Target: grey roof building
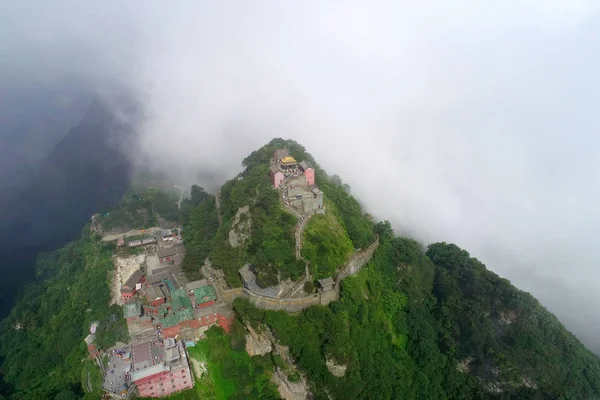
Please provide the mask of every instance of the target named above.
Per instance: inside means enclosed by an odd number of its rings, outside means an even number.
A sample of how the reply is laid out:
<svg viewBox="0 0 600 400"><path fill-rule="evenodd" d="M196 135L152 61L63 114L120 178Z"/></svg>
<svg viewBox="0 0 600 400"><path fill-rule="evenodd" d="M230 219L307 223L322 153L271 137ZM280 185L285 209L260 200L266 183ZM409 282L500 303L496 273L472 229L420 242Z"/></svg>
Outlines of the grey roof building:
<svg viewBox="0 0 600 400"><path fill-rule="evenodd" d="M131 291L135 289L136 284L140 282L144 276L144 275L143 271L139 270L138 269L135 273L130 276L130 277L121 288L121 292L126 291L126 292Z"/></svg>
<svg viewBox="0 0 600 400"><path fill-rule="evenodd" d="M313 168L304 160L299 163L299 167L304 171L305 171L309 168Z"/></svg>
<svg viewBox="0 0 600 400"><path fill-rule="evenodd" d="M273 157L275 160L279 160L289 156L289 151L286 149L279 149L275 151Z"/></svg>
<svg viewBox="0 0 600 400"><path fill-rule="evenodd" d="M323 291L328 291L333 289L334 283L333 279L330 277L326 277L328 278L320 279L319 278L318 282Z"/></svg>
<svg viewBox="0 0 600 400"><path fill-rule="evenodd" d="M245 287L252 292L266 297L277 298L281 290L280 285L274 286L270 286L265 288L261 288L256 282L256 276L253 270L253 267L249 264L245 264L239 271L240 274L244 282Z"/></svg>
<svg viewBox="0 0 600 400"><path fill-rule="evenodd" d="M166 279L170 279L171 275L168 271L166 271L156 274L154 274L148 277L148 282L151 286L152 285L159 283Z"/></svg>
<svg viewBox="0 0 600 400"><path fill-rule="evenodd" d="M279 167L275 164L273 164L268 168L270 168L270 172L274 174L280 171Z"/></svg>
<svg viewBox="0 0 600 400"><path fill-rule="evenodd" d="M175 246L170 247L157 250L157 256L160 258L172 257L173 256L177 253L177 250Z"/></svg>

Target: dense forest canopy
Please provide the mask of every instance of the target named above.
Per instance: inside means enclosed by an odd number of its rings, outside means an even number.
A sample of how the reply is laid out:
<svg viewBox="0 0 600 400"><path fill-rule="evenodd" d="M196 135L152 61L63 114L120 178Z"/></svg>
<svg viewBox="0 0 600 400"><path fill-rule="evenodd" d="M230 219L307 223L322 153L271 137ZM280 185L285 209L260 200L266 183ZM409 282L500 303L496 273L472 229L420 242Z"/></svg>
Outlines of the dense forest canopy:
<svg viewBox="0 0 600 400"><path fill-rule="evenodd" d="M311 307L296 317L283 312L259 310L240 300L235 304L239 317L258 327L267 325L281 342L289 346L301 369L309 378L317 398L400 399L468 399L491 398L556 399L595 399L600 397L600 360L567 331L557 319L528 294L518 290L453 244L440 243L432 244L425 254L419 244L410 239L387 237L365 270L343 282L341 299L327 307ZM348 367L344 378L336 378L327 370L326 359Z"/></svg>
<svg viewBox="0 0 600 400"><path fill-rule="evenodd" d="M301 253L304 258L310 262L311 271L312 275L319 279L335 276L336 270L347 261L353 250L353 245L340 221L338 217L338 213L332 202L327 202L327 210L326 214L313 216L309 221L304 232L302 240L302 249Z"/></svg>
<svg viewBox="0 0 600 400"><path fill-rule="evenodd" d="M108 347L117 341L126 339L126 328L120 307L109 307L110 298L109 273L114 267L111 258L115 245L103 242L89 233L89 229L84 229L81 238L56 251L42 254L38 257L36 280L28 285L21 299L15 306L8 317L0 323L0 354L3 360L1 368L4 380L13 386L14 393L10 399L51 399L63 392L64 397L71 393L81 398L85 396L81 384L83 363L87 356L87 350L84 339L88 333L91 322L100 321L97 340L100 345ZM85 394L86 399L97 399L100 394L96 392Z"/></svg>

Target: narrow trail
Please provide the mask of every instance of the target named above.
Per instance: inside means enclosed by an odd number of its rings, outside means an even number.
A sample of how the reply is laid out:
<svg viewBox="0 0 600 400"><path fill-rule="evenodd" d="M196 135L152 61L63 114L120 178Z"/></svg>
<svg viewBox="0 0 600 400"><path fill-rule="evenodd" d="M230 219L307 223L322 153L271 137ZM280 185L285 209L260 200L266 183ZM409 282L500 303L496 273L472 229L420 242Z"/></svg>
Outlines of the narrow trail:
<svg viewBox="0 0 600 400"><path fill-rule="evenodd" d="M312 216L314 214L307 214L306 217L301 217L300 222L295 232L296 246L296 258L298 259L302 259L301 255L302 241L302 236L308 222Z"/></svg>
<svg viewBox="0 0 600 400"><path fill-rule="evenodd" d="M284 209L294 215L298 218L299 222L295 229L294 233L295 243L295 255L297 260L301 260L305 262L305 274L307 279L310 278L309 262L301 256L302 242L302 236L307 223L314 214L311 213L304 215L298 211L284 200L283 193L280 189L279 191L279 198L281 203L284 207Z"/></svg>
<svg viewBox="0 0 600 400"><path fill-rule="evenodd" d="M92 388L90 377L90 373L88 370L87 375L87 387L88 393L91 393L93 391Z"/></svg>
<svg viewBox="0 0 600 400"><path fill-rule="evenodd" d="M219 199L220 191L218 191L215 195L215 206L216 206L219 223L220 226L222 226L222 216L220 210L220 203Z"/></svg>

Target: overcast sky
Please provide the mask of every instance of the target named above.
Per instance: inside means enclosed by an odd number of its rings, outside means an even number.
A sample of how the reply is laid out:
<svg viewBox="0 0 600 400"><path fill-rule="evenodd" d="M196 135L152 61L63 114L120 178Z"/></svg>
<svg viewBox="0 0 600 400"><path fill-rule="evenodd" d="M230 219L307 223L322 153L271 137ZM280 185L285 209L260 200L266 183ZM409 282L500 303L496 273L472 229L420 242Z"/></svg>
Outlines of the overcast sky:
<svg viewBox="0 0 600 400"><path fill-rule="evenodd" d="M115 84L125 87L142 105L145 117L135 158L140 165L160 166L178 175L200 168L228 178L240 170L240 159L274 137L293 138L305 146L328 172L337 174L352 187L352 192L376 217L392 221L396 231L424 242L450 241L462 246L493 270L539 298L592 348L599 352L600 307L600 253L595 252L600 224L599 144L600 74L600 29L597 2L581 0L459 1L224 1L214 2L114 1L98 2L62 1L17 2L0 6L0 82L42 82L59 77L72 77L108 95Z"/></svg>

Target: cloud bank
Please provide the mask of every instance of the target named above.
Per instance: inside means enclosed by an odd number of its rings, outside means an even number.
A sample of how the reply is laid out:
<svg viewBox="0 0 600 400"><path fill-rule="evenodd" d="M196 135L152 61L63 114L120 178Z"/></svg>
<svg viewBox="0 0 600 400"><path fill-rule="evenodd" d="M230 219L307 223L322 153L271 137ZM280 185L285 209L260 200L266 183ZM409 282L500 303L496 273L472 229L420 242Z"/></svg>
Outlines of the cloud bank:
<svg viewBox="0 0 600 400"><path fill-rule="evenodd" d="M122 87L142 105L143 121L138 127L139 142L132 156L141 168L159 168L181 178L200 170L224 180L240 170L239 160L274 137L294 138L305 146L328 172L340 175L369 211L393 222L396 231L424 242L451 241L465 248L495 271L538 298L595 351L600 351L600 341L592 334L600 328L600 316L591 312L600 305L597 287L600 257L594 250L600 221L599 148L597 109L600 99L600 78L596 71L600 58L598 9L594 1L465 1L443 2L354 1L162 2L105 2L94 4L60 1L36 6L8 5L7 24L0 24L0 44L11 57L1 57L0 72L43 80L58 74L71 76L108 95L111 87Z"/></svg>

